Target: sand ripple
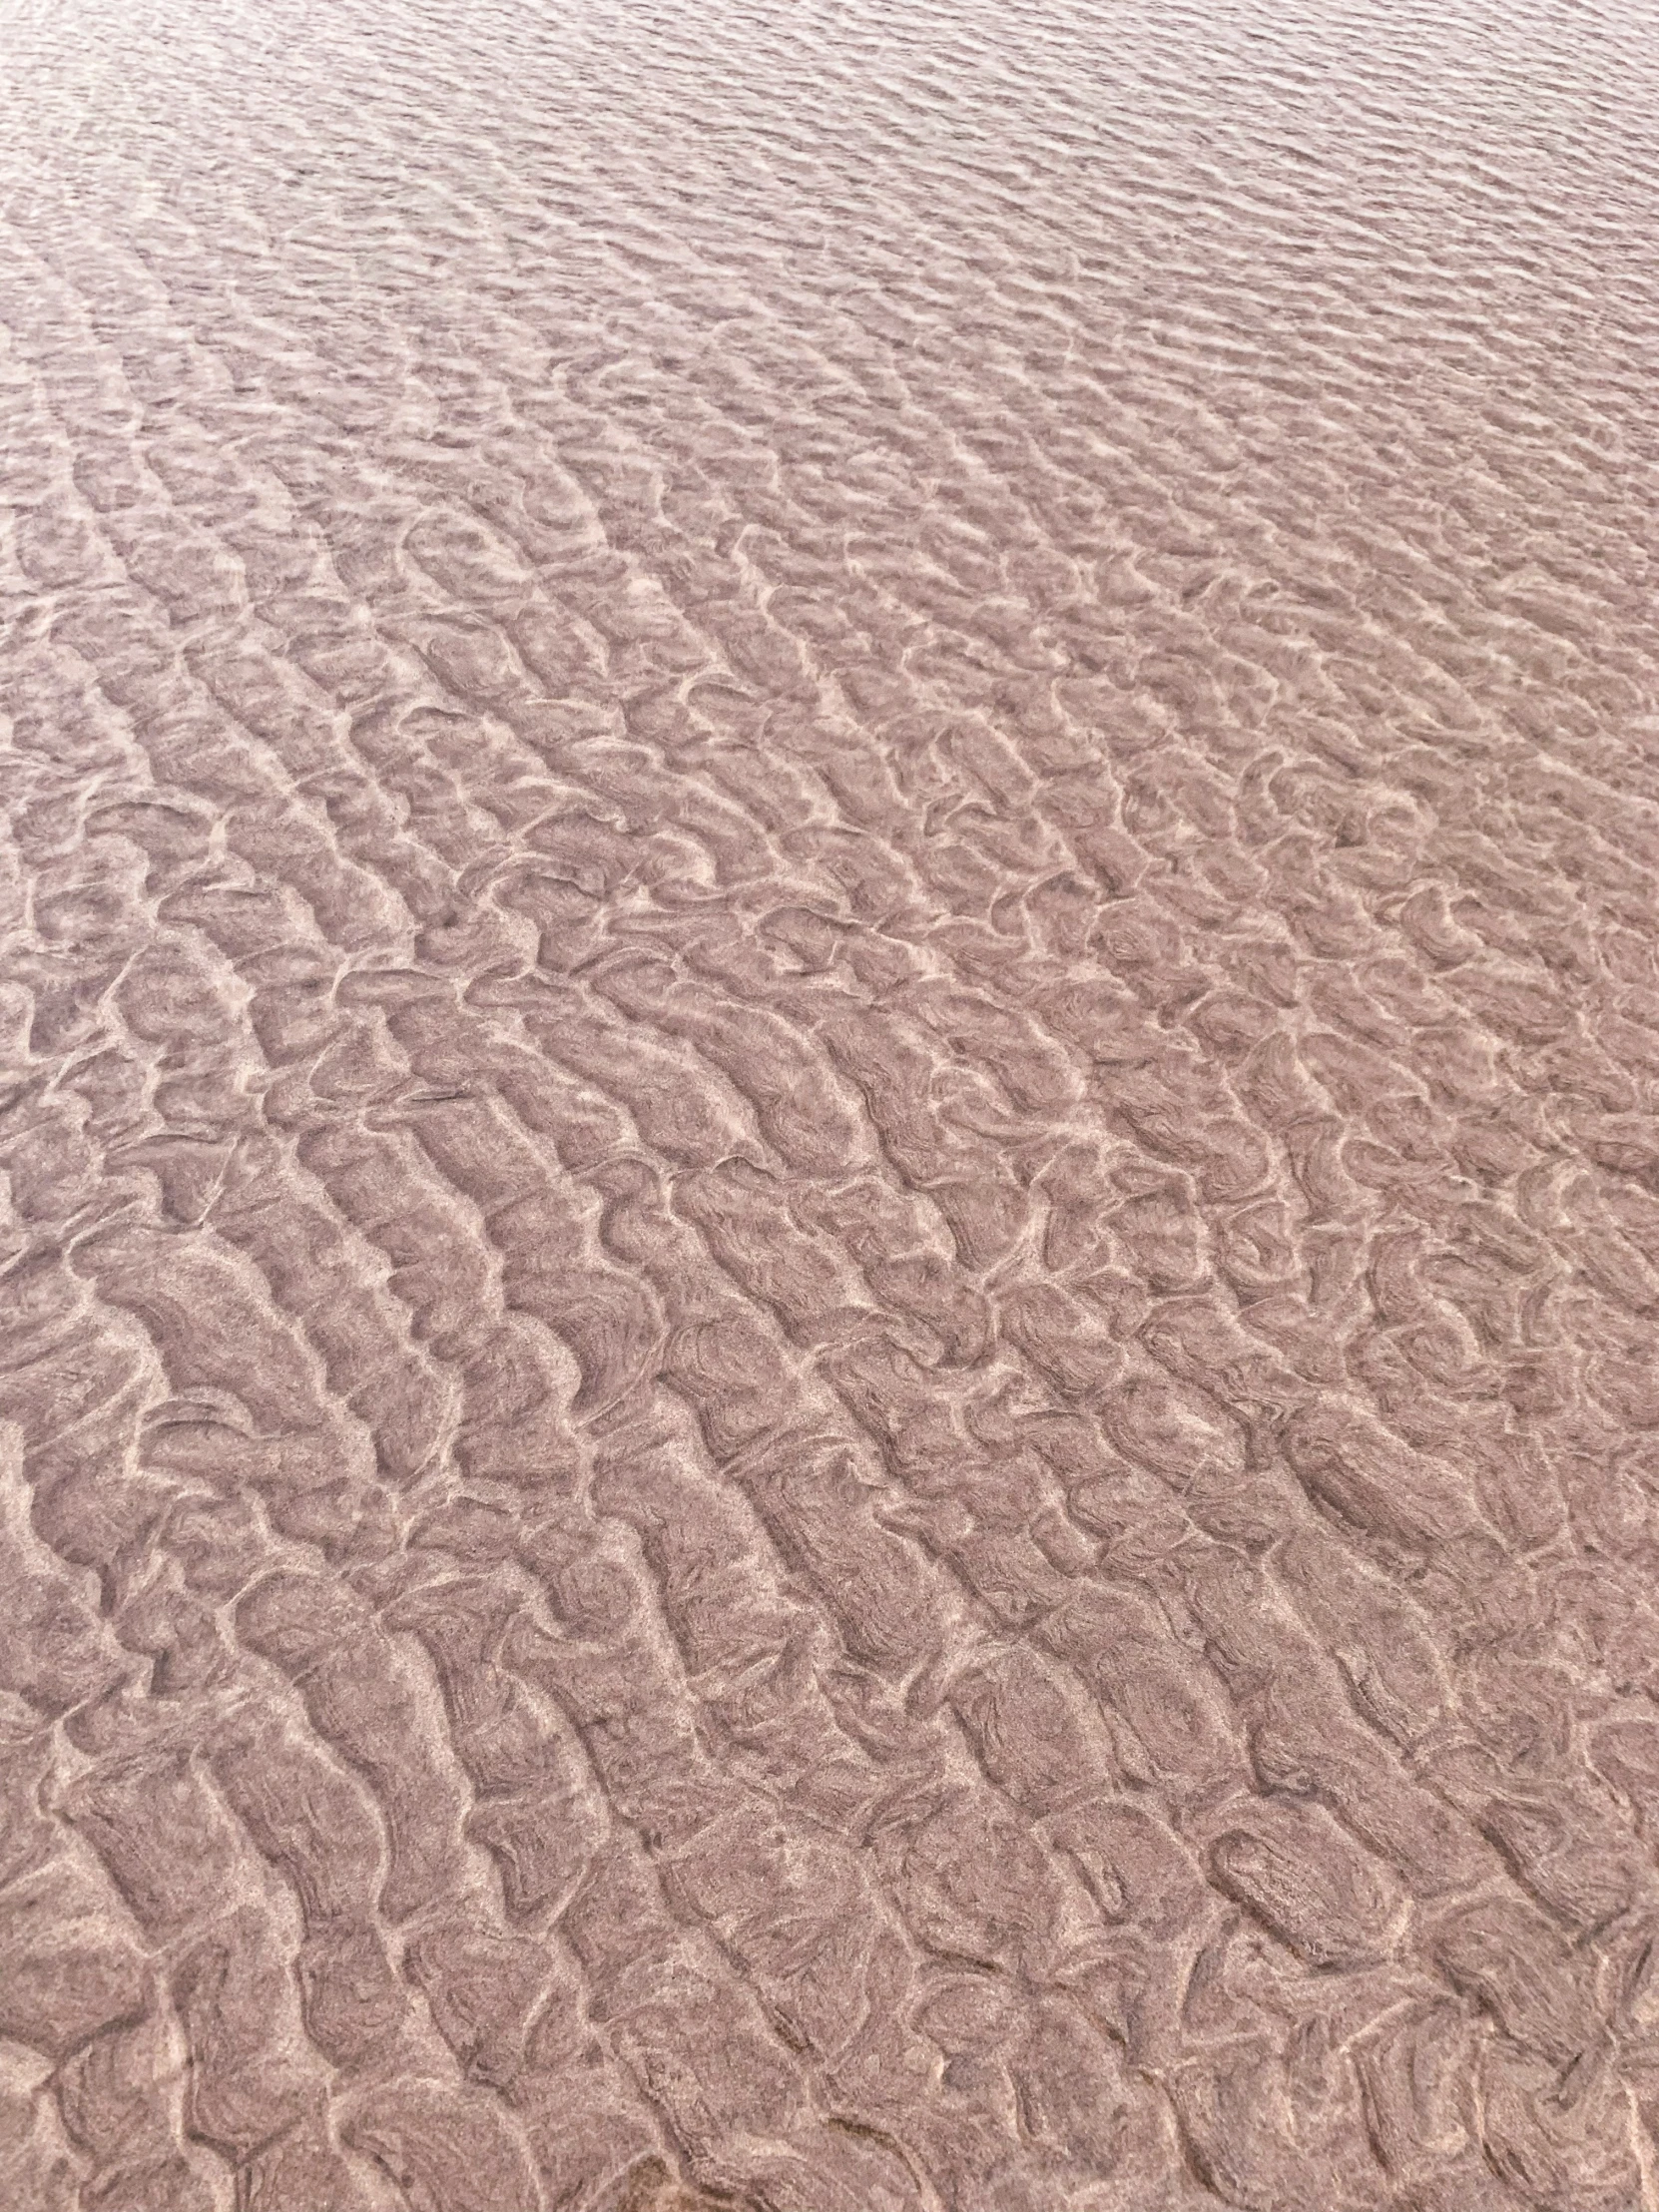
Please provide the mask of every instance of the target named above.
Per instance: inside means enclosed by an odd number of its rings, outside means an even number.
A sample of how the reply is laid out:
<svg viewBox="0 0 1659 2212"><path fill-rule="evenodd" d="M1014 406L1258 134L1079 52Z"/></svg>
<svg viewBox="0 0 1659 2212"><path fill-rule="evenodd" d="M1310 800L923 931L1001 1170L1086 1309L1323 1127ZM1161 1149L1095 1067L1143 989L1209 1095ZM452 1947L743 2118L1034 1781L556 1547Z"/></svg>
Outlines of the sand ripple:
<svg viewBox="0 0 1659 2212"><path fill-rule="evenodd" d="M1422 1L704 0L692 8L397 0L0 0L1 665L0 2197L44 2212L1625 2212L1659 2205L1659 693L1652 619L1659 370L1659 46L1645 8Z"/></svg>

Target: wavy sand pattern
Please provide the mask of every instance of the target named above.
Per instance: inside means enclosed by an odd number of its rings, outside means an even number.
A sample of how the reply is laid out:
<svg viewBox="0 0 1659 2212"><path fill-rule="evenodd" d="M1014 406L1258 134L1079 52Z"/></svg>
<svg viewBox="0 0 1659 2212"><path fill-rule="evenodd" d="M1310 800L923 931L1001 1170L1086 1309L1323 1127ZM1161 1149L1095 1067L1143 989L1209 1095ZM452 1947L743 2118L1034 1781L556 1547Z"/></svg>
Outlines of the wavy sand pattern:
<svg viewBox="0 0 1659 2212"><path fill-rule="evenodd" d="M5 1089L0 1489L0 2200L22 2212L1608 2212L1659 2208L1659 653L1650 600L1659 452L1659 35L1643 6L1030 0L3 1L0 196Z"/></svg>

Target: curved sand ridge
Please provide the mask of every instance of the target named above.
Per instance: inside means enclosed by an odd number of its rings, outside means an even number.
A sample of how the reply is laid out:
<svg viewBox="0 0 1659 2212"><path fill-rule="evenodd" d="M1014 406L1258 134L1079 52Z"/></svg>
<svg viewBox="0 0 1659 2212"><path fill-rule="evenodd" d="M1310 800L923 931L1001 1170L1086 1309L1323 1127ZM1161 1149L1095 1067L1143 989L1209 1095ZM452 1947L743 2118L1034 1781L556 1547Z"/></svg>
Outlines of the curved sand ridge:
<svg viewBox="0 0 1659 2212"><path fill-rule="evenodd" d="M20 2212L1634 2212L1659 2205L1659 740L1651 595L1659 349L1659 39L1641 7L1083 4L1083 0L708 0L698 7L3 0L0 195L5 1088L0 1441L0 2198Z"/></svg>

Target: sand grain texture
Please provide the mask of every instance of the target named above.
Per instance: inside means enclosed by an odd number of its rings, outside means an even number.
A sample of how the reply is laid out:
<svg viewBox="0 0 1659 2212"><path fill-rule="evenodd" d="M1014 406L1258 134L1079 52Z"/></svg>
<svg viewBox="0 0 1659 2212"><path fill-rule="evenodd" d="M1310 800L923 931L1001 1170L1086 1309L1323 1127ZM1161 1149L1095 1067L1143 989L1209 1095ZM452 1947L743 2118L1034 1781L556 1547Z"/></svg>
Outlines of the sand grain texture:
<svg viewBox="0 0 1659 2212"><path fill-rule="evenodd" d="M1659 33L1640 5L716 0L685 8L380 0L0 0L0 2201L21 2212L1656 2212L1659 2143L1659 701L1652 599L1659 373Z"/></svg>

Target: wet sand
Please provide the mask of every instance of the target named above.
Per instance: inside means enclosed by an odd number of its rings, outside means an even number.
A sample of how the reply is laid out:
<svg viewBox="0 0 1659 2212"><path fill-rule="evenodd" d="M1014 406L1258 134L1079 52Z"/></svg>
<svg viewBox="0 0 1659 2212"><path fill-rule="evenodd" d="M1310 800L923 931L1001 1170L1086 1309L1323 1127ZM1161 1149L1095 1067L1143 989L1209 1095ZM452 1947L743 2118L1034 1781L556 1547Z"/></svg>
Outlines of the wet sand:
<svg viewBox="0 0 1659 2212"><path fill-rule="evenodd" d="M1647 8L955 0L438 7L433 0L0 4L0 411L4 1081L0 1101L0 2201L23 2212L1642 2212L1659 2207L1659 701L1653 560L1659 468L1659 35Z"/></svg>

